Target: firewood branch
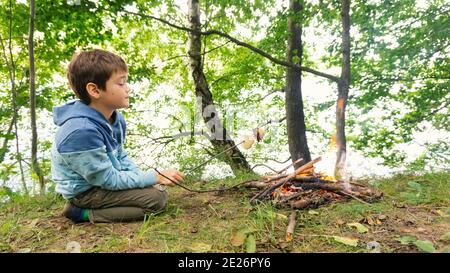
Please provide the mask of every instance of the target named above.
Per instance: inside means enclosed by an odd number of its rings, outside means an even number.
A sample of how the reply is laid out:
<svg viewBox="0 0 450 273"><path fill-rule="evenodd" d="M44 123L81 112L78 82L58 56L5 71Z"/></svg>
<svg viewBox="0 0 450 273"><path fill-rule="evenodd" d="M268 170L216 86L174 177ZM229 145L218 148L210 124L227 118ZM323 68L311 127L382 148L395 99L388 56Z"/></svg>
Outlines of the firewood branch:
<svg viewBox="0 0 450 273"><path fill-rule="evenodd" d="M286 232L286 242L288 242L292 240L296 224L296 210L292 211L289 217L289 220Z"/></svg>
<svg viewBox="0 0 450 273"><path fill-rule="evenodd" d="M306 169L307 169L313 166L313 165L321 160L321 156L307 163L299 168L293 173L289 175L284 179L280 182L279 182L258 194L253 197L250 201L250 203L255 204L257 200L261 200L265 198L269 195L277 188L283 185Z"/></svg>

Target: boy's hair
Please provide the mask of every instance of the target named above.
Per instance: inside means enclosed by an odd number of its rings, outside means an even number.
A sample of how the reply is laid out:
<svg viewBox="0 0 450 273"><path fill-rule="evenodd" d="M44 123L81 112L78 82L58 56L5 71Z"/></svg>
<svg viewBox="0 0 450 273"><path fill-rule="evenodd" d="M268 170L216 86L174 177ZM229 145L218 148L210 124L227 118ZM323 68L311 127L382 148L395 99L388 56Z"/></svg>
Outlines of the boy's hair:
<svg viewBox="0 0 450 273"><path fill-rule="evenodd" d="M98 49L95 49L90 51L84 51L74 55L68 67L67 78L68 76L69 83L72 89L80 100L87 104L91 103L91 99L86 89L86 85L91 82L97 85L100 89L105 90L106 86L106 81L111 77L114 72L121 71L127 72L128 70L126 63L121 57L107 51Z"/></svg>

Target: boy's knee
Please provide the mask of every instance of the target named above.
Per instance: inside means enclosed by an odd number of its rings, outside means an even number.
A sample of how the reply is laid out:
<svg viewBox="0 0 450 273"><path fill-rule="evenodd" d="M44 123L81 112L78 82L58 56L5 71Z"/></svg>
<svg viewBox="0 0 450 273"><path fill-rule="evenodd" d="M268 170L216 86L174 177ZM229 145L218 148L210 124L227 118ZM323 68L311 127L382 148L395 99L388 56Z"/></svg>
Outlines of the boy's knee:
<svg viewBox="0 0 450 273"><path fill-rule="evenodd" d="M163 191L159 191L159 195L157 205L158 211L164 210L166 206L168 201L168 195L166 191L165 190Z"/></svg>
<svg viewBox="0 0 450 273"><path fill-rule="evenodd" d="M146 210L154 213L162 211L166 207L168 199L168 193L164 190L162 190L158 187L152 187L150 188L149 189L148 195L147 197L149 202L147 202Z"/></svg>

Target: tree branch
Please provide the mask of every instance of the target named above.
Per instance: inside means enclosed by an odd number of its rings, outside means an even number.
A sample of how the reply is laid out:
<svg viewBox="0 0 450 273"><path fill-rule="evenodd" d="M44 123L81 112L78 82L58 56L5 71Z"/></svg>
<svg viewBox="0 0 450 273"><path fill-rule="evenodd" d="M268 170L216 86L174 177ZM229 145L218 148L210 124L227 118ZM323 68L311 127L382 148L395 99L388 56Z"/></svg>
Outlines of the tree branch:
<svg viewBox="0 0 450 273"><path fill-rule="evenodd" d="M196 34L208 36L209 35L217 35L227 39L232 42L240 46L247 48L256 53L266 58L275 63L283 66L292 68L297 70L307 72L319 76L326 78L337 83L339 80L339 78L335 76L306 67L297 65L286 61L277 59L268 53L256 47L249 44L243 42L233 37L226 33L216 30L200 31L183 26L177 25L166 20L161 18L156 17L152 15L144 14L137 12L122 10L122 12L158 21L176 29L191 32ZM108 9L100 8L106 11L110 11Z"/></svg>

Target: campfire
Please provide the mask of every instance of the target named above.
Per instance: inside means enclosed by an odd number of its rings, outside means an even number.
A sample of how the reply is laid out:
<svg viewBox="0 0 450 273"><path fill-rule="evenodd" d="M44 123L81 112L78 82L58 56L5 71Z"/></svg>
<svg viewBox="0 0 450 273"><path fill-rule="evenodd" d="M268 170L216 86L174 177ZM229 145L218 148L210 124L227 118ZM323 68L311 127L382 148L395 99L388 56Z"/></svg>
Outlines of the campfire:
<svg viewBox="0 0 450 273"><path fill-rule="evenodd" d="M250 199L252 204L263 201L272 200L276 205L295 209L316 208L322 205L335 201L342 201L350 199L354 199L366 204L371 203L381 198L383 194L379 190L371 188L361 184L352 182L345 178L337 179L334 176L334 166L335 142L332 137L330 149L323 159L319 157L305 164L289 174L284 174L285 171L302 160L298 160L274 175L262 177L263 179L249 183L248 186L263 189Z"/></svg>

